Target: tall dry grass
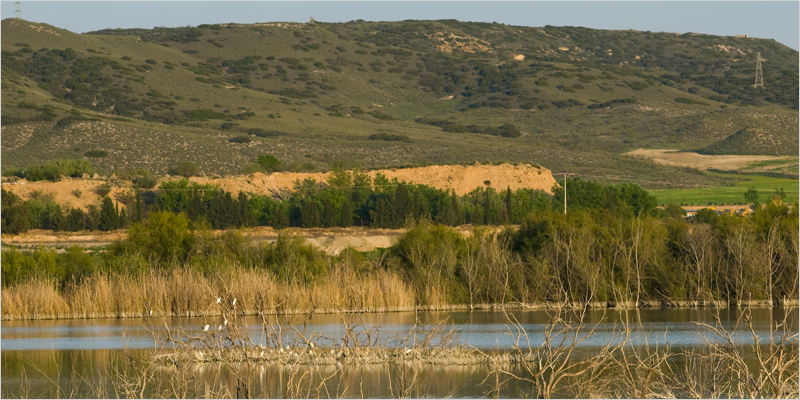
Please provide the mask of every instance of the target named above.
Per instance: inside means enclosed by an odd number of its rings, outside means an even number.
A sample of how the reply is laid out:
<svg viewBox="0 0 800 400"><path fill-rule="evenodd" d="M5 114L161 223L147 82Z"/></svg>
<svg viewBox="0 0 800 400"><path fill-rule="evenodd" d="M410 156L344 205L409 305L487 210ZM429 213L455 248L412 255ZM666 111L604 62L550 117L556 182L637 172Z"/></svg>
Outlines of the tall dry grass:
<svg viewBox="0 0 800 400"><path fill-rule="evenodd" d="M238 299L240 310L246 314L256 315L256 304L274 304L280 313L331 312L339 310L358 311L396 311L414 309L414 294L410 286L394 273L384 270L375 271L359 276L354 272L341 268L333 269L325 279L315 283L307 284L281 282L269 271L235 267L227 271L224 276L219 274L206 276L192 267L176 267L169 271L138 275L99 273L76 284L69 285L62 290L52 280L36 279L2 289L2 320L35 319L136 317L149 314L152 309L155 315L179 316L217 315L218 311L211 303L209 294L226 292Z"/></svg>

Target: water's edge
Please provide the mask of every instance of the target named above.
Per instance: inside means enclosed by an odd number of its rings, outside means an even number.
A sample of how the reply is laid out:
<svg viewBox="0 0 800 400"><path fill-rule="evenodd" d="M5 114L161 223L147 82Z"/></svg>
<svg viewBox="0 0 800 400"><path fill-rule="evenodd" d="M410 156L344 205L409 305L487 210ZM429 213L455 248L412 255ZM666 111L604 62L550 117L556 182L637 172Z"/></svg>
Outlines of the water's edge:
<svg viewBox="0 0 800 400"><path fill-rule="evenodd" d="M709 301L699 300L657 300L616 302L616 301L579 303L575 302L494 303L439 305L425 305L406 307L389 307L358 309L341 309L327 308L266 310L268 314L287 315L313 314L360 313L378 314L383 313L425 311L510 311L524 310L567 309L650 309L654 308L671 309L694 308L771 308L775 307L796 308L800 305L800 299L780 299L776 301L770 300L754 300L732 301L715 300ZM83 314L79 313L60 315L55 317L47 315L35 315L31 318L24 318L18 315L2 315L1 321L65 320L76 319L108 319L141 318L147 316L145 310L141 313L101 313ZM169 317L209 317L222 315L217 311L204 310L179 313L173 313L162 316ZM240 315L245 316L256 316L261 315L254 310L243 309Z"/></svg>

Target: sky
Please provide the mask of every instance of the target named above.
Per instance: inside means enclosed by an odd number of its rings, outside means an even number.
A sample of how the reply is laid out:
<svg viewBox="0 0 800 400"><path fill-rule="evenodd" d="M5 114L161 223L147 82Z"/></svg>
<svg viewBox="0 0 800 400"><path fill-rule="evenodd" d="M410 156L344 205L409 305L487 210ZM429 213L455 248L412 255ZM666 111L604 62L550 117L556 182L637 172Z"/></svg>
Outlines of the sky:
<svg viewBox="0 0 800 400"><path fill-rule="evenodd" d="M140 28L192 26L206 23L307 22L311 16L321 22L343 22L359 19L371 21L396 21L410 19L455 19L463 21L494 22L523 26L579 26L598 29L632 29L644 31L685 33L690 32L725 36L743 34L753 37L773 39L795 50L800 49L800 1L743 1L591 2L576 1L556 2L501 2L487 1L401 2L363 1L351 2L315 1L268 2L258 1L96 1L73 2L47 1L21 1L22 18L27 20L46 23L78 33L109 28ZM1 19L16 16L16 2L2 1Z"/></svg>

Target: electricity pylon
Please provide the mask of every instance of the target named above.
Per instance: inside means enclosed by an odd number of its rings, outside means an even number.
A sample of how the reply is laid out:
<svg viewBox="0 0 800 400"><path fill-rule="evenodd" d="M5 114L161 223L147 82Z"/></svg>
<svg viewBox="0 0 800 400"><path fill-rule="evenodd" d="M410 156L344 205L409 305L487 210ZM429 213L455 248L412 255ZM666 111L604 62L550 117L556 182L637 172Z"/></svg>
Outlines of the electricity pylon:
<svg viewBox="0 0 800 400"><path fill-rule="evenodd" d="M763 77L762 63L761 62L760 52L758 52L757 55L757 60L756 71L755 82L754 87L759 87L764 88Z"/></svg>

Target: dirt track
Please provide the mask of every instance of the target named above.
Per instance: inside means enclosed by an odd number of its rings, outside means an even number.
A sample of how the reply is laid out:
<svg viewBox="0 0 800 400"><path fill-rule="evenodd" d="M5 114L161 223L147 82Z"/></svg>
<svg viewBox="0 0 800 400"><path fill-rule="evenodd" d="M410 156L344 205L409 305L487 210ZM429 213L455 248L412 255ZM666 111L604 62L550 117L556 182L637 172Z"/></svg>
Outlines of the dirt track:
<svg viewBox="0 0 800 400"><path fill-rule="evenodd" d="M331 255L336 255L348 247L362 252L369 251L379 248L387 248L394 244L398 237L405 233L406 229L377 229L362 227L340 228L314 228L310 229L290 228L279 231L271 227L255 227L239 231L245 236L258 241L272 243L278 239L279 234L289 234L302 236L307 243L322 250ZM102 247L127 238L127 230L122 230L107 232L55 232L48 230L31 230L26 233L17 235L2 234L2 244L18 247L31 248L42 246L50 248L64 249L75 245L85 248ZM466 236L472 235L472 227L468 225L454 228ZM213 231L213 235L220 235L225 231ZM499 231L502 227L493 227L494 231Z"/></svg>
<svg viewBox="0 0 800 400"><path fill-rule="evenodd" d="M549 192L556 182L549 170L530 166L526 164L476 165L466 166L456 165L369 171L369 175L374 178L376 174L383 173L387 178L420 184L426 184L440 189L453 190L460 196L479 187L485 187L487 182L497 190L527 188L543 190ZM2 187L20 196L26 200L36 195L52 195L57 203L74 208L87 209L89 205L99 205L101 198L93 191L96 187L106 183L107 179L75 179L65 178L58 182L29 182L23 179L12 182L3 182ZM191 177L190 181L205 184L209 183L234 193L241 191L257 194L273 195L282 191L292 190L296 181L302 181L308 178L325 183L330 173L283 173L277 172L270 174L256 174L216 178L208 177ZM130 193L131 182L117 180L112 183L112 189L109 196L119 201L126 191ZM183 179L179 177L164 177L159 181Z"/></svg>

